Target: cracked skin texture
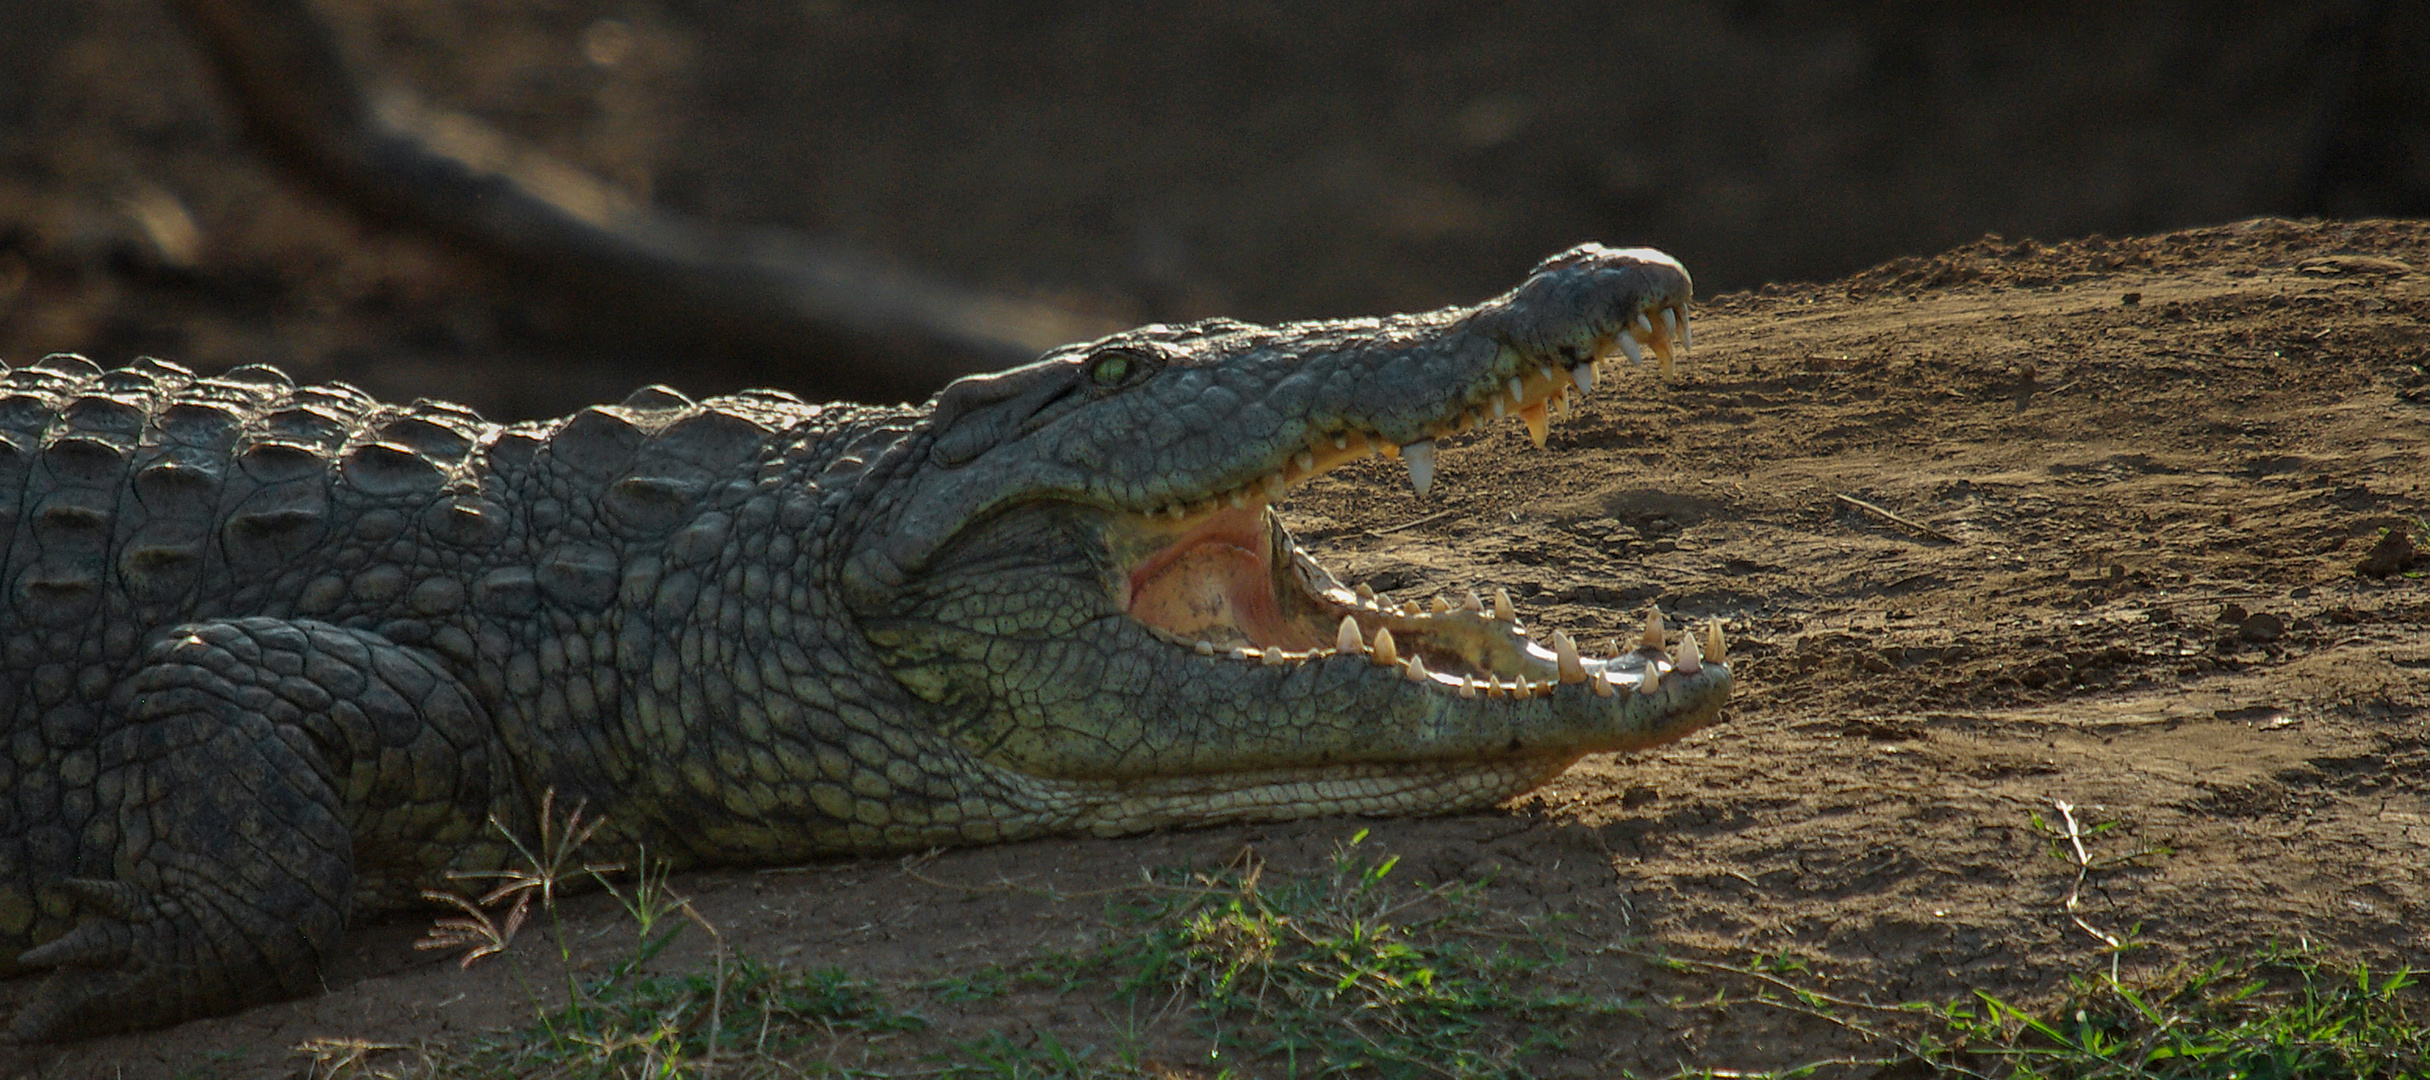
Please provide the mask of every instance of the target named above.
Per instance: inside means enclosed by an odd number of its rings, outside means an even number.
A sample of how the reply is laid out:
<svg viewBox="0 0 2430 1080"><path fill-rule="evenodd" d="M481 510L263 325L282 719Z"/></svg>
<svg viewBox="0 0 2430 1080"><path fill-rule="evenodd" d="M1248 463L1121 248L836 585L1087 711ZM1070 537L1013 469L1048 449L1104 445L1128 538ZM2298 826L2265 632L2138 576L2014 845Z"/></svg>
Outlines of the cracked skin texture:
<svg viewBox="0 0 2430 1080"><path fill-rule="evenodd" d="M451 870L497 869L512 854L488 821L530 836L546 794L605 815L596 845L695 865L792 863L823 855L1336 813L1438 813L1491 805L1540 784L1584 754L1656 745L1711 722L1730 691L1729 668L1654 634L1620 656L1580 658L1566 638L1537 641L1498 605L1426 612L1340 587L1264 510L1294 484L1361 455L1401 453L1424 486L1434 438L1512 412L1538 430L1608 355L1670 354L1690 297L1687 274L1660 253L1586 245L1546 260L1515 291L1477 306L1377 319L1256 326L1226 321L1140 328L951 386L922 408L816 405L764 390L695 403L661 387L547 423L498 425L445 403L381 404L346 386L301 387L259 366L208 378L150 359L111 372L63 355L0 374L1 610L0 973L46 979L9 1036L41 1041L158 1025L310 992L349 920L403 909Z"/></svg>

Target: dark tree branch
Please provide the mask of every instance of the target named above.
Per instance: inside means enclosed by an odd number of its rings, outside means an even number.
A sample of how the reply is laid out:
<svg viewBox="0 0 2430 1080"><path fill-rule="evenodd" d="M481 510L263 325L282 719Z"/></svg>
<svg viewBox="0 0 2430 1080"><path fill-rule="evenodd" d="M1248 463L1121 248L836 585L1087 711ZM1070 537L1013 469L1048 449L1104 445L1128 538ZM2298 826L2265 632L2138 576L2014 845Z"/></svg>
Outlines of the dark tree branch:
<svg viewBox="0 0 2430 1080"><path fill-rule="evenodd" d="M725 231L645 205L603 179L498 135L467 117L430 111L410 102L367 102L328 36L301 0L175 0L175 5L214 63L238 113L277 163L371 220L428 232L481 255L537 274L621 321L638 316L669 342L715 342L748 352L804 393L872 400L918 400L956 376L1017 364L1054 345L1108 332L1109 323L1047 304L963 287L887 264L874 256L780 230Z"/></svg>

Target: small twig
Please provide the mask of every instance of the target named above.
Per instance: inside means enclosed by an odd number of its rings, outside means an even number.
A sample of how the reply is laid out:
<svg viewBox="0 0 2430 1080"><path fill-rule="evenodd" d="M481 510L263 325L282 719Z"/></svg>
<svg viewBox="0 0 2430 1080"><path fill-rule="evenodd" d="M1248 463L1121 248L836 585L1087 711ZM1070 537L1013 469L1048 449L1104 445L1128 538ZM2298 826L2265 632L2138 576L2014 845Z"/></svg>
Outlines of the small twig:
<svg viewBox="0 0 2430 1080"><path fill-rule="evenodd" d="M1909 530L1952 544L1963 543L1957 537L1937 528L1905 517L1872 503L1843 493L1835 493L1835 498L1842 502Z"/></svg>
<svg viewBox="0 0 2430 1080"><path fill-rule="evenodd" d="M1380 536L1405 530L1450 516L1457 511L1447 509L1395 525L1377 529L1366 530L1369 535Z"/></svg>
<svg viewBox="0 0 2430 1080"><path fill-rule="evenodd" d="M1784 1001L1761 993L1741 1000L1794 1012L1832 1023L1869 1040L1895 1045L1914 1059L1929 1062L1942 1071L1970 1077L1984 1076L1953 1062L1936 1059L1924 1044L1818 1007L1816 1003L1904 1017L1929 1016L1928 1012L1909 1005L1892 1006L1824 993L1765 972L1738 965L1663 955L1616 945L1608 945L1594 950L1599 953L1617 953L1668 965L1736 975L1788 992L1799 1001ZM1792 1071L1766 1075L1794 1075ZM1855 1062L1886 1065L1891 1062Z"/></svg>

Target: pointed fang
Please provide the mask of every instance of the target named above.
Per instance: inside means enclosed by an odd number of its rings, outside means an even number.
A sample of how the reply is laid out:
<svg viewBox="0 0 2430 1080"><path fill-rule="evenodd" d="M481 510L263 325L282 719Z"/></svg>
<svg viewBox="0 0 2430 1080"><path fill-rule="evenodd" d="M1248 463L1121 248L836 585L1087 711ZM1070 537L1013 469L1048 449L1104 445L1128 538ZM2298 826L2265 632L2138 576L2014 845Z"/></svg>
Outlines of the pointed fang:
<svg viewBox="0 0 2430 1080"><path fill-rule="evenodd" d="M1554 638L1559 682L1566 684L1574 684L1585 681L1588 676L1584 668L1574 639L1565 633L1557 633Z"/></svg>
<svg viewBox="0 0 2430 1080"><path fill-rule="evenodd" d="M1701 652L1695 636L1692 632L1684 632L1674 665L1674 672L1685 675L1692 675L1701 671L1702 663Z"/></svg>
<svg viewBox="0 0 2430 1080"><path fill-rule="evenodd" d="M1473 614L1482 614L1485 609L1482 599L1472 588L1467 594L1462 605L1462 611Z"/></svg>
<svg viewBox="0 0 2430 1080"><path fill-rule="evenodd" d="M1660 688L1660 671L1658 667L1649 664L1646 669L1642 680L1637 688L1637 693L1649 695L1659 692Z"/></svg>
<svg viewBox="0 0 2430 1080"><path fill-rule="evenodd" d="M1405 666L1404 670L1405 678L1414 683L1425 684L1431 682L1431 677L1425 667L1421 656L1413 655Z"/></svg>
<svg viewBox="0 0 2430 1080"><path fill-rule="evenodd" d="M1643 353L1641 347L1629 333L1624 332L1617 337L1617 344L1620 351L1632 364L1641 364L1643 360Z"/></svg>
<svg viewBox="0 0 2430 1080"><path fill-rule="evenodd" d="M1549 426L1546 402L1539 401L1520 410L1520 415L1527 428L1532 443L1538 449L1542 449L1546 446Z"/></svg>
<svg viewBox="0 0 2430 1080"><path fill-rule="evenodd" d="M1708 625L1705 651L1707 658L1717 662L1725 661L1727 657L1726 642L1720 619L1716 619Z"/></svg>
<svg viewBox="0 0 2430 1080"><path fill-rule="evenodd" d="M1595 364L1589 362L1571 369L1571 378L1579 393L1583 394L1590 393L1594 390L1596 382Z"/></svg>
<svg viewBox="0 0 2430 1080"><path fill-rule="evenodd" d="M1411 482L1415 493L1421 497L1426 495L1433 481L1435 460L1435 443L1431 440L1424 440L1405 445L1401 449L1401 456L1408 468Z"/></svg>
<svg viewBox="0 0 2430 1080"><path fill-rule="evenodd" d="M1350 656L1362 655L1365 651L1364 641L1356 618L1346 615L1342 619L1337 632L1336 652L1341 655Z"/></svg>
<svg viewBox="0 0 2430 1080"><path fill-rule="evenodd" d="M1665 625L1658 608L1650 608L1645 628L1640 640L1640 648L1659 650L1666 648Z"/></svg>
<svg viewBox="0 0 2430 1080"><path fill-rule="evenodd" d="M1599 697L1609 698L1614 696L1614 685L1610 679L1600 676L1594 676L1589 678L1594 694Z"/></svg>
<svg viewBox="0 0 2430 1080"><path fill-rule="evenodd" d="M1492 597L1492 611L1495 619L1506 622L1516 622L1517 618L1514 607L1505 588L1495 587Z"/></svg>
<svg viewBox="0 0 2430 1080"><path fill-rule="evenodd" d="M1374 638L1371 658L1378 666L1386 666L1399 663L1395 644L1388 628L1379 628Z"/></svg>

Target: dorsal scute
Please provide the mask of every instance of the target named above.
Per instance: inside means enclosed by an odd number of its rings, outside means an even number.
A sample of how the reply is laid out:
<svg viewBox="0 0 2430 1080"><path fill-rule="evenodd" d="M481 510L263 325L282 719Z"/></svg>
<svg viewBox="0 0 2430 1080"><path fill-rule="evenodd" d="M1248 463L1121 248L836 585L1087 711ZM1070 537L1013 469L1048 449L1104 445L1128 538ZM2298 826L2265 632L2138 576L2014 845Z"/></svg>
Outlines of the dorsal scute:
<svg viewBox="0 0 2430 1080"><path fill-rule="evenodd" d="M266 439L249 441L236 452L235 460L247 477L257 483L267 485L286 483L325 473L328 467L328 460L315 446Z"/></svg>
<svg viewBox="0 0 2430 1080"><path fill-rule="evenodd" d="M0 390L0 432L37 437L50 426L57 413L57 398L50 394L20 390Z"/></svg>
<svg viewBox="0 0 2430 1080"><path fill-rule="evenodd" d="M373 432L375 440L406 448L437 463L450 466L464 458L474 445L479 432L454 422L452 417L427 414L408 414L391 417L380 422Z"/></svg>
<svg viewBox="0 0 2430 1080"><path fill-rule="evenodd" d="M245 423L238 411L220 403L183 400L176 400L161 409L155 421L161 440L166 444L198 450L214 450L225 452L233 443Z"/></svg>
<svg viewBox="0 0 2430 1080"><path fill-rule="evenodd" d="M55 439L80 436L110 443L122 449L131 449L141 440L148 413L147 402L107 393L84 393L70 399L58 412L57 422L52 426L51 437Z"/></svg>
<svg viewBox="0 0 2430 1080"><path fill-rule="evenodd" d="M53 353L45 356L24 370L48 371L80 381L86 381L100 376L103 370L91 360L81 355L72 353Z"/></svg>
<svg viewBox="0 0 2430 1080"><path fill-rule="evenodd" d="M609 484L604 503L609 518L622 532L649 536L667 531L697 512L701 499L718 481L748 478L755 472L748 464L758 459L771 428L729 405L729 399L720 399L707 405L692 407L664 426L632 454L625 474Z"/></svg>
<svg viewBox="0 0 2430 1080"><path fill-rule="evenodd" d="M771 431L771 426L739 411L712 405L691 411L658 431L637 453L643 462L669 461L686 463L711 472L722 472L757 457Z"/></svg>
<svg viewBox="0 0 2430 1080"><path fill-rule="evenodd" d="M291 377L278 368L264 364L253 364L231 368L214 377L212 381L258 388L268 391L292 391L296 385Z"/></svg>
<svg viewBox="0 0 2430 1080"><path fill-rule="evenodd" d="M341 473L352 486L375 495L390 496L423 491L436 491L446 482L448 468L409 447L383 441L359 443L346 450L340 462Z"/></svg>
<svg viewBox="0 0 2430 1080"><path fill-rule="evenodd" d="M687 409L695 405L691 398L670 387L658 383L633 391L620 404L625 408L641 411L679 409Z"/></svg>
<svg viewBox="0 0 2430 1080"><path fill-rule="evenodd" d="M549 434L541 451L544 459L572 476L604 481L625 472L636 451L647 441L657 424L648 422L659 418L618 406L592 406L571 415Z"/></svg>
<svg viewBox="0 0 2430 1080"><path fill-rule="evenodd" d="M343 445L349 440L355 426L356 418L316 404L289 404L262 412L248 426L248 434L264 440L286 442L331 450Z"/></svg>
<svg viewBox="0 0 2430 1080"><path fill-rule="evenodd" d="M0 384L12 389L59 394L72 393L91 381L101 370L90 361L74 354L51 354L34 363L10 369L0 375Z"/></svg>

